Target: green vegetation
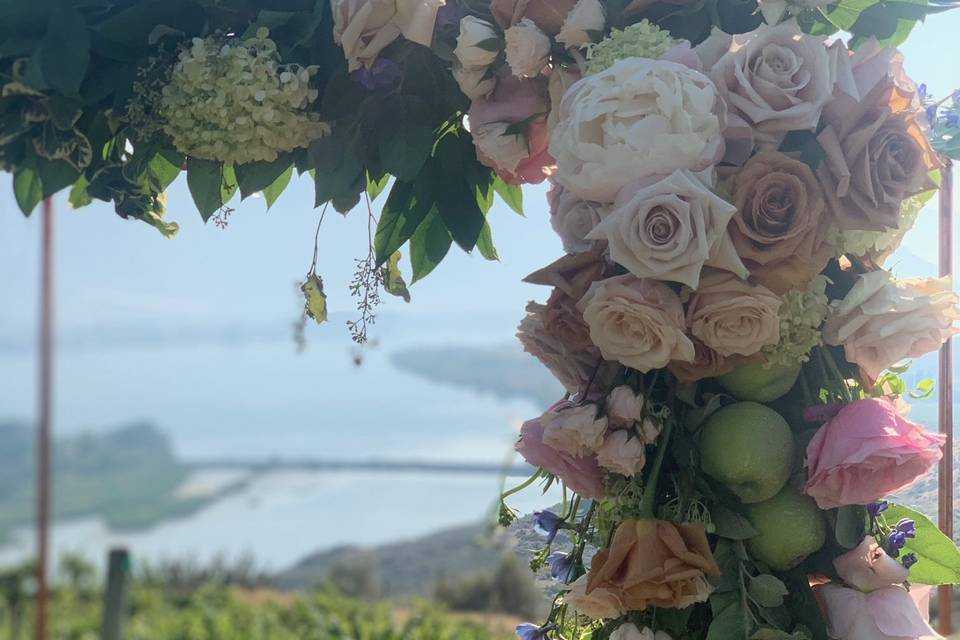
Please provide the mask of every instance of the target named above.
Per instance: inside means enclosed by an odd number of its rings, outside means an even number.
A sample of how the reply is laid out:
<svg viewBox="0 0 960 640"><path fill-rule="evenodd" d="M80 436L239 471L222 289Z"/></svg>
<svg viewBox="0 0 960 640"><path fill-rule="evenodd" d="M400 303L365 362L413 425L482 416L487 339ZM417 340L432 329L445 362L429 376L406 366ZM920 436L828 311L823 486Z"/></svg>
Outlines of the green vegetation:
<svg viewBox="0 0 960 640"><path fill-rule="evenodd" d="M99 514L112 528L135 528L146 527L164 519L190 513L211 498L181 498L175 493L190 471L176 460L167 438L153 426L137 424L102 433L68 436L57 439L54 445L54 518L62 519ZM34 513L35 456L33 431L26 426L14 423L0 423L0 544L4 541L16 526L30 523Z"/></svg>

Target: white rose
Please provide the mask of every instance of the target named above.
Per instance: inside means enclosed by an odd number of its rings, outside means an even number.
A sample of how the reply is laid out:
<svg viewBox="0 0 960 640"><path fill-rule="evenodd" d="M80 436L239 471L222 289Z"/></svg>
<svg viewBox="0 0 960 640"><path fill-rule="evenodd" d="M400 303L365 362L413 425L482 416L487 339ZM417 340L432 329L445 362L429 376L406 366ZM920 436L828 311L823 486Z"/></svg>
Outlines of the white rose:
<svg viewBox="0 0 960 640"><path fill-rule="evenodd" d="M657 281L637 279L629 273L593 283L578 305L590 330L591 340L600 350L604 358L617 361L642 372L664 367L672 360L691 361L695 355L694 345L684 332L685 328L682 305L676 293L666 285Z"/></svg>
<svg viewBox="0 0 960 640"><path fill-rule="evenodd" d="M471 131L476 146L480 154L490 159L494 165L513 174L521 162L529 157L529 149L524 136L517 134L507 134L506 131L511 124L502 122L479 126Z"/></svg>
<svg viewBox="0 0 960 640"><path fill-rule="evenodd" d="M589 32L602 32L606 24L605 8L599 0L579 0L567 16L559 33L556 37L557 41L563 44L568 48L580 48L590 44L592 40Z"/></svg>
<svg viewBox="0 0 960 640"><path fill-rule="evenodd" d="M470 15L462 18L460 24L460 33L457 39L457 45L454 51L454 55L463 67L468 68L487 67L495 61L501 46L499 36L492 23Z"/></svg>
<svg viewBox="0 0 960 640"><path fill-rule="evenodd" d="M551 46L550 38L542 31L536 25L532 20L525 18L505 31L506 52L506 60L514 75L521 77L535 77L542 71L547 64Z"/></svg>
<svg viewBox="0 0 960 640"><path fill-rule="evenodd" d="M611 425L617 427L631 427L635 423L641 421L643 417L644 397L636 393L628 386L622 385L613 389L608 396L606 406L608 419Z"/></svg>
<svg viewBox="0 0 960 640"><path fill-rule="evenodd" d="M383 49L401 35L414 42L429 47L431 43L438 10L445 4L444 0L330 0L334 24L334 40L343 47L350 71L372 63Z"/></svg>
<svg viewBox="0 0 960 640"><path fill-rule="evenodd" d="M561 403L551 408L541 417L540 421L544 428L543 442L556 450L565 452L577 457L585 456L595 451L603 442L603 437L607 427L607 417L597 418L597 406L593 404L576 405L571 403Z"/></svg>
<svg viewBox="0 0 960 640"><path fill-rule="evenodd" d="M453 69L453 75L463 93L472 100L486 96L492 92L496 86L496 78L488 75L487 67L463 67L457 64Z"/></svg>
<svg viewBox="0 0 960 640"><path fill-rule="evenodd" d="M602 445L596 450L597 460L600 466L606 469L625 476L632 477L642 470L646 461L644 442L633 431L626 429L614 430L604 438Z"/></svg>
<svg viewBox="0 0 960 640"><path fill-rule="evenodd" d="M619 192L609 215L587 235L587 239L608 241L611 258L638 277L680 282L696 290L704 265L731 271L745 278L749 273L738 256L727 227L737 208L716 195L688 171L678 171L651 184L649 178L627 186Z"/></svg>
<svg viewBox="0 0 960 640"><path fill-rule="evenodd" d="M556 180L583 199L601 202L613 202L620 189L635 179L655 175L669 174L678 169L703 170L714 164L723 155L723 137L724 107L711 80L701 73L674 62L639 58L626 58L618 61L608 69L580 80L567 91L561 103L559 118L551 139L550 151L557 162Z"/></svg>
<svg viewBox="0 0 960 640"><path fill-rule="evenodd" d="M585 253L593 249L597 245L596 241L585 238L601 220L607 209L604 205L583 201L562 186L554 184L547 195L550 208L551 220L551 226L561 239L564 251L569 254Z"/></svg>
<svg viewBox="0 0 960 640"><path fill-rule="evenodd" d="M655 632L645 626L641 631L635 624L627 623L618 627L610 636L610 640L672 640L670 636L666 632L660 631Z"/></svg>

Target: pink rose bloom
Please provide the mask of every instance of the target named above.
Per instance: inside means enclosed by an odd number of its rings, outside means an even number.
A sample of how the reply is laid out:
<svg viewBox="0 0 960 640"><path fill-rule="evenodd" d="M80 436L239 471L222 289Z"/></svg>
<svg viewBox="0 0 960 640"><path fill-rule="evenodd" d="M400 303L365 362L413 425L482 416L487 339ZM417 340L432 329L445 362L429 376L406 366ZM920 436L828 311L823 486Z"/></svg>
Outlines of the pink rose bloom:
<svg viewBox="0 0 960 640"><path fill-rule="evenodd" d="M830 584L816 589L824 609L829 637L836 640L930 640L943 638L928 625L910 594L903 586L890 586L867 593Z"/></svg>
<svg viewBox="0 0 960 640"><path fill-rule="evenodd" d="M531 465L542 468L558 477L571 489L583 497L593 499L601 499L604 494L603 473L594 455L578 457L554 449L543 443L544 429L538 418L526 422L522 425L519 439L514 448Z"/></svg>
<svg viewBox="0 0 960 640"><path fill-rule="evenodd" d="M887 587L901 584L908 579L909 571L906 567L890 556L876 541L874 537L867 535L859 546L835 559L833 563L838 575L849 585L863 592L868 592Z"/></svg>
<svg viewBox="0 0 960 640"><path fill-rule="evenodd" d="M864 505L905 489L930 471L941 458L944 436L928 432L920 425L901 416L889 398L870 398L848 404L816 432L807 449L808 480L804 488L805 492L815 499L821 510L850 505Z"/></svg>

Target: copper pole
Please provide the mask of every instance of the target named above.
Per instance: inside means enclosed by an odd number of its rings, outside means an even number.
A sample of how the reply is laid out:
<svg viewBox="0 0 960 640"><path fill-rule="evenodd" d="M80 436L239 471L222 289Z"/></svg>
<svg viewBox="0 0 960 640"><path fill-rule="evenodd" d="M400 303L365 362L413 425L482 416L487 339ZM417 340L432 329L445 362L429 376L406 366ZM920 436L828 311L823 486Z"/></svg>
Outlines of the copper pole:
<svg viewBox="0 0 960 640"><path fill-rule="evenodd" d="M939 526L945 535L953 539L954 528L953 523L953 388L952 365L952 340L947 340L941 348L939 356L939 431L947 437L939 469ZM953 165L948 159L942 174L939 196L939 276L952 276L953 259ZM938 590L939 633L952 634L952 587L944 584Z"/></svg>
<svg viewBox="0 0 960 640"><path fill-rule="evenodd" d="M53 322L54 312L53 288L54 284L53 269L54 215L52 200L48 198L43 201L41 260L41 283L39 357L39 427L37 441L37 542L36 579L37 589L35 635L36 640L47 640L48 598L47 572L49 549L50 487L50 452L52 405L53 347Z"/></svg>

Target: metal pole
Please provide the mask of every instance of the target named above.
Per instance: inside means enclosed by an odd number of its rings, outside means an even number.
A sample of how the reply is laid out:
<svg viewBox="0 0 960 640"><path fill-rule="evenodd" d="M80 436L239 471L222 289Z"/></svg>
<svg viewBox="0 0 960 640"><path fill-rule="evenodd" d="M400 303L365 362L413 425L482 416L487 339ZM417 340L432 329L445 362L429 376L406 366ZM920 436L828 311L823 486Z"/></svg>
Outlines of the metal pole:
<svg viewBox="0 0 960 640"><path fill-rule="evenodd" d="M939 356L939 431L947 437L939 469L938 519L940 530L953 540L953 506L954 502L953 487L953 411L952 340L947 340L941 348ZM942 174L939 196L939 272L941 276L951 276L953 264L953 165L948 159ZM952 586L944 585L939 588L938 594L939 632L948 635L953 632L952 615Z"/></svg>
<svg viewBox="0 0 960 640"><path fill-rule="evenodd" d="M53 289L54 285L53 266L54 216L52 200L48 198L43 201L41 257L41 283L39 357L39 428L37 438L37 547L36 570L37 597L35 635L36 640L47 640L48 598L47 572L49 549L50 489L50 451L52 408L53 346L53 326L54 310Z"/></svg>
<svg viewBox="0 0 960 640"><path fill-rule="evenodd" d="M110 549L108 560L108 566L106 587L104 599L104 609L101 636L101 640L121 640L123 636L123 629L126 621L130 571L130 560L128 551L123 548Z"/></svg>

